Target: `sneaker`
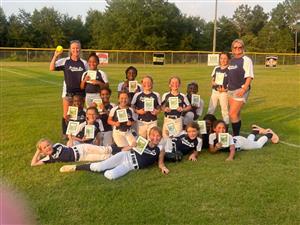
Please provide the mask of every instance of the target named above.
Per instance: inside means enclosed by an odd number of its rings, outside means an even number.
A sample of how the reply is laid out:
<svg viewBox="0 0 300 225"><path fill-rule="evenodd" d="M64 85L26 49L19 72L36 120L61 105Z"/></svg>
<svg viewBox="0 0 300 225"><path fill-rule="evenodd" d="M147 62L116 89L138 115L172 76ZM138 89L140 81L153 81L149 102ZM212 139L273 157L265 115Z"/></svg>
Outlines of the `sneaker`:
<svg viewBox="0 0 300 225"><path fill-rule="evenodd" d="M253 130L257 130L259 133L260 134L266 134L267 132L267 130L257 125L253 124L252 127Z"/></svg>
<svg viewBox="0 0 300 225"><path fill-rule="evenodd" d="M277 144L279 142L279 138L277 134L273 133L275 132L270 129L267 129L267 133L271 133L272 134L272 138L271 139L272 143Z"/></svg>
<svg viewBox="0 0 300 225"><path fill-rule="evenodd" d="M76 169L76 165L66 165L64 166L63 166L60 168L60 172L64 173L65 172L74 172Z"/></svg>

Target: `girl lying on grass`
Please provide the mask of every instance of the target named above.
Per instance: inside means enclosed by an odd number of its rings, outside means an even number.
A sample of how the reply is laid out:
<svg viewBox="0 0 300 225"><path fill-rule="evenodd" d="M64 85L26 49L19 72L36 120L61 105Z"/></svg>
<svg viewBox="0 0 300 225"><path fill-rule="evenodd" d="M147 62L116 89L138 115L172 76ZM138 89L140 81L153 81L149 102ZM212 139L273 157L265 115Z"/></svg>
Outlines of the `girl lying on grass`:
<svg viewBox="0 0 300 225"><path fill-rule="evenodd" d="M53 144L47 139L40 139L36 144L37 149L31 161L31 166L36 166L45 164L49 163L60 162L65 162L88 161L97 161L104 160L110 157L112 153L112 148L108 146L98 146L90 144L82 144L72 147L68 147L64 145L59 143Z"/></svg>
<svg viewBox="0 0 300 225"><path fill-rule="evenodd" d="M270 140L275 144L279 142L279 137L270 129L265 129L260 127L256 125L252 125L252 130L250 135L246 138L242 136L233 136L229 135L229 147L223 147L221 143L218 142L219 138L218 137L220 133L226 133L226 123L222 120L217 120L214 124L213 128L215 133L210 134L209 139L209 149L211 153L215 153L219 151L223 151L228 152L229 150L229 157L225 161L230 161L234 159L235 151L260 149ZM258 134L263 135L256 140L256 137Z"/></svg>
<svg viewBox="0 0 300 225"><path fill-rule="evenodd" d="M162 137L162 133L159 127L152 127L149 133L149 142L145 150L141 155L135 151L132 150L132 147L128 146L127 149L123 148L122 151L114 155L108 159L104 161L95 163L79 165L68 165L61 167L60 172L71 172L75 171L84 170L92 172L100 172L105 171L104 175L107 179L112 180L116 179L124 175L133 170L143 169L153 164L158 160L158 165L162 173L166 174L170 173L164 163L164 158L165 152L158 147L158 145Z"/></svg>

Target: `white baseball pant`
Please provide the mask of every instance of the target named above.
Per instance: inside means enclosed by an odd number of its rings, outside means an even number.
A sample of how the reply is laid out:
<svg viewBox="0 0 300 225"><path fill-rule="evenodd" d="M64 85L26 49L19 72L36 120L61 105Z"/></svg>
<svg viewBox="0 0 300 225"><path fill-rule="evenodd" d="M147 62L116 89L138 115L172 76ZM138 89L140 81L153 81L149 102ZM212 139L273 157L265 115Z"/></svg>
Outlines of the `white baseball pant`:
<svg viewBox="0 0 300 225"><path fill-rule="evenodd" d="M224 120L226 124L229 124L229 120L228 105L228 93L226 92L220 92L213 89L212 92L211 96L208 110L208 114L214 114L218 104L218 100L220 103L221 111L223 120Z"/></svg>
<svg viewBox="0 0 300 225"><path fill-rule="evenodd" d="M115 144L119 147L132 146L132 145L135 141L135 137L133 135L130 130L125 132L120 131L116 129L113 129L113 134L112 134Z"/></svg>
<svg viewBox="0 0 300 225"><path fill-rule="evenodd" d="M157 119L156 121L152 121L148 122L138 120L140 121L137 122L138 128L138 135L143 137L146 138L149 136L150 129L153 127L157 126Z"/></svg>
<svg viewBox="0 0 300 225"><path fill-rule="evenodd" d="M172 123L176 124L175 125L176 132L175 136L179 134L179 132L180 134L183 128L183 121L182 117L180 117L176 119L168 118L169 117L164 117L164 120L162 133L164 138L170 137L169 136L168 130L167 128L167 124Z"/></svg>
<svg viewBox="0 0 300 225"><path fill-rule="evenodd" d="M77 149L80 156L78 161L98 161L107 159L111 156L112 148L109 146L98 146L90 144L80 144L78 145L73 147L73 149Z"/></svg>
<svg viewBox="0 0 300 225"><path fill-rule="evenodd" d="M263 147L266 142L267 144L268 139L269 138L265 136L261 136L256 142L255 139L255 135L253 134L249 134L247 138L240 136L235 136L233 137L235 141L235 146L236 148L240 148L242 150L250 150L259 149Z"/></svg>
<svg viewBox="0 0 300 225"><path fill-rule="evenodd" d="M105 132L100 132L100 144L103 146L111 146L113 143L112 131L107 131Z"/></svg>

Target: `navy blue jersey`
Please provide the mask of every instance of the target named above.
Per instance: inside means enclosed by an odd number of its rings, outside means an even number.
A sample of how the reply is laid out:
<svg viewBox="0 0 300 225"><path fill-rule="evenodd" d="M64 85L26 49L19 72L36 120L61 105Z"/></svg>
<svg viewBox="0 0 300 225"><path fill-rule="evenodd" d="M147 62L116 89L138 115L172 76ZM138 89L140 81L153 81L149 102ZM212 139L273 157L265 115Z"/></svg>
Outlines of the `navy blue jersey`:
<svg viewBox="0 0 300 225"><path fill-rule="evenodd" d="M100 91L100 87L99 85L95 85L88 83L86 83L85 90L86 93L99 93ZM105 72L100 70L97 70L96 76L96 80L100 81L104 83L108 83L107 76ZM82 76L82 79L83 81L88 73L88 71L84 72Z"/></svg>
<svg viewBox="0 0 300 225"><path fill-rule="evenodd" d="M111 154L114 155L120 152L121 152L123 147L119 147L115 144L112 144L111 146L112 150Z"/></svg>
<svg viewBox="0 0 300 225"><path fill-rule="evenodd" d="M231 90L236 90L243 87L241 86L245 84L245 79L249 77L254 78L253 68L253 64L251 59L248 56L244 56L240 58L232 58L230 61L228 69L228 90L233 91Z"/></svg>
<svg viewBox="0 0 300 225"><path fill-rule="evenodd" d="M185 133L173 138L172 137L172 142L176 145L172 145L177 149L174 149L183 153L183 155L185 155L192 151L201 151L202 146L202 142L201 138L198 137L193 140L190 139L186 133Z"/></svg>
<svg viewBox="0 0 300 225"><path fill-rule="evenodd" d="M99 113L100 119L102 121L104 132L111 131L112 131L112 126L107 123L109 112L110 114L110 111L115 105L111 103L104 105L105 111Z"/></svg>
<svg viewBox="0 0 300 225"><path fill-rule="evenodd" d="M202 104L201 106L201 102L199 107L192 105L190 106L192 107L190 111L193 112L194 116L193 120L197 120L199 117L199 115L197 111L199 110L197 109L204 106ZM187 94L186 96L189 102L191 103L192 101L192 94ZM188 112L186 111L182 113L183 116ZM199 101L203 101L202 99Z"/></svg>
<svg viewBox="0 0 300 225"><path fill-rule="evenodd" d="M144 107L144 100L145 98L149 98L153 99L154 103L154 109L158 109L159 108L161 104L160 95L156 92L151 92L150 94L146 94L143 92L138 92L140 93L136 93L133 98L131 104L135 106L137 110L145 108ZM138 120L144 121L146 122L155 121L157 120L157 116L152 114L150 111L146 111L145 114L142 115L138 115Z"/></svg>
<svg viewBox="0 0 300 225"><path fill-rule="evenodd" d="M118 122L117 111L117 110L122 109L118 106L115 106L110 110L109 117L112 117L112 120L116 122ZM127 122L121 122L119 127L114 128L120 131L125 132L131 129L131 126L129 126L128 127ZM128 107L126 110L129 122L130 121L134 121L136 120L135 115L131 107Z"/></svg>
<svg viewBox="0 0 300 225"><path fill-rule="evenodd" d="M45 163L64 162L74 162L75 160L75 154L73 149L62 144L58 143L57 143L52 146L53 150L52 154L43 158L41 161Z"/></svg>
<svg viewBox="0 0 300 225"><path fill-rule="evenodd" d="M85 121L86 121L86 114L84 110L82 109L78 109L77 119L75 120L71 120L73 121L77 121L81 123Z"/></svg>
<svg viewBox="0 0 300 225"><path fill-rule="evenodd" d="M84 143L88 143L92 144L96 137L99 132L103 130L103 128L100 128L100 125L98 121L95 121L93 125L95 126L94 133L94 139L89 139L84 141ZM75 136L79 138L83 138L84 136L85 131L85 127L87 124L86 120L85 122L81 123L79 126L77 134Z"/></svg>
<svg viewBox="0 0 300 225"><path fill-rule="evenodd" d="M211 75L213 78L214 81L216 77L217 72L218 73L224 74L223 84L221 85L214 85L212 88L216 90L217 90L218 87L222 87L223 86L226 90L228 87L228 70L229 72L228 68L223 69L222 70L220 66L216 66L213 71Z"/></svg>
<svg viewBox="0 0 300 225"><path fill-rule="evenodd" d="M208 149L209 147L209 134L204 134L200 135L202 136L202 149Z"/></svg>
<svg viewBox="0 0 300 225"><path fill-rule="evenodd" d="M140 169L142 169L154 164L154 163L158 161L160 152L160 148L157 146L153 148L152 148L148 145L145 149L142 155L134 151L134 152L136 156L137 162Z"/></svg>
<svg viewBox="0 0 300 225"><path fill-rule="evenodd" d="M87 64L85 60L79 59L78 61L74 61L69 57L65 58L63 58L56 61L55 66L55 70L60 71L64 71L64 78L66 86L66 89L67 93L81 93L83 92L80 88L81 79L82 75L87 69Z"/></svg>
<svg viewBox="0 0 300 225"><path fill-rule="evenodd" d="M169 107L169 103L168 99L171 97L178 97L179 107L183 107L183 108L190 105L190 103L187 98L184 94L180 93L177 95L173 95L169 92L165 93L164 93L162 97L162 106ZM180 112L176 110L171 110L170 112L166 112L163 114L167 117L168 116L174 116L178 118L181 116L182 116L182 112Z"/></svg>

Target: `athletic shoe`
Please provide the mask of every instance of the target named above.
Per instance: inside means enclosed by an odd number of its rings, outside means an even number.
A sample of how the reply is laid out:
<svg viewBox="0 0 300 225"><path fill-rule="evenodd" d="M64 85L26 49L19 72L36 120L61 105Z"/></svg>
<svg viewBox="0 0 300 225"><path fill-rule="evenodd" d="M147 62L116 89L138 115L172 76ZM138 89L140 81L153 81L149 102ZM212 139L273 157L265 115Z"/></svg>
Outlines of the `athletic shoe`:
<svg viewBox="0 0 300 225"><path fill-rule="evenodd" d="M271 133L272 134L272 138L271 139L272 143L277 144L279 142L279 138L278 135L274 133L271 129L267 129L267 133Z"/></svg>
<svg viewBox="0 0 300 225"><path fill-rule="evenodd" d="M64 166L63 166L60 168L60 172L64 173L65 172L74 172L76 169L76 165L66 165Z"/></svg>
<svg viewBox="0 0 300 225"><path fill-rule="evenodd" d="M257 125L253 124L252 127L253 130L257 130L259 133L260 134L266 134L267 132L267 130Z"/></svg>

